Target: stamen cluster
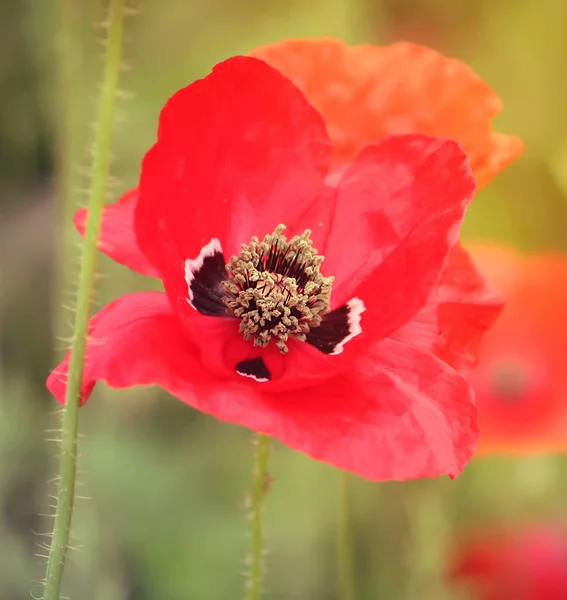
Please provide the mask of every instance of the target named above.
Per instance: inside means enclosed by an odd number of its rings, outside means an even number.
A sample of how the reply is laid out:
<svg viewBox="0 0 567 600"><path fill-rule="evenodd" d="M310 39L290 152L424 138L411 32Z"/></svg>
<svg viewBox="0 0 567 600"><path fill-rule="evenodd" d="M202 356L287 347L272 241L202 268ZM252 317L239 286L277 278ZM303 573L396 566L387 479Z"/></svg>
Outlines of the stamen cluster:
<svg viewBox="0 0 567 600"><path fill-rule="evenodd" d="M272 234L267 234L261 242L254 236L249 245L243 244L241 254L232 257L226 268L229 279L222 284L228 294L224 299L228 313L241 319L239 331L245 339L254 338L254 345L264 347L273 339L281 352L286 353L288 349L287 342L291 334L303 342L311 328L319 326L323 315L329 311L331 290L333 277L324 277L319 270L324 259L313 247L309 230L289 240L283 235L285 225L279 225Z"/></svg>

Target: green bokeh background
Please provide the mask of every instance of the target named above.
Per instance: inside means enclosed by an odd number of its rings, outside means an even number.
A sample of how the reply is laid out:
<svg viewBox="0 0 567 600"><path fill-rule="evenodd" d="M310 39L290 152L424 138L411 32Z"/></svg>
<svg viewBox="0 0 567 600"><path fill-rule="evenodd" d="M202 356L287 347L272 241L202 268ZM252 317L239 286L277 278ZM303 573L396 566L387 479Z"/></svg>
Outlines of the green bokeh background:
<svg viewBox="0 0 567 600"><path fill-rule="evenodd" d="M154 139L158 110L175 90L207 72L219 60L286 37L335 36L352 43L387 43L401 38L423 43L470 63L500 94L506 107L494 124L498 130L519 135L528 146L525 155L479 194L468 214L463 236L503 240L521 248L567 250L567 81L565 75L567 4L559 0L471 0L271 0L210 0L140 0L126 22L125 71L114 148L112 199L136 182L141 157ZM79 551L70 553L64 595L83 600L222 600L242 597L244 562L247 550L247 514L244 506L253 449L250 432L197 413L154 388L116 392L100 386L81 413L79 496L73 531ZM68 335L72 311L60 322L60 305L72 305L74 282L67 276L63 293L56 289L58 240L72 231L69 220L61 232L54 175L58 157L56 141L61 122L57 85L56 47L58 24L58 3L33 0L0 0L0 600L18 600L41 595L45 533L50 530L49 508L57 446L45 440L58 438L57 405L44 388L44 379L66 346L53 335ZM562 457L475 459L459 478L380 485L352 478L356 568L360 599L465 600L468 591L448 586L442 577L453 538L465 529L536 519L562 520L566 487L559 475L567 465ZM266 589L271 600L336 600L336 555L339 473L275 443L270 469L275 480L268 498L269 557ZM73 1L74 47L74 185L79 203L88 182L89 146L100 67L104 1ZM135 289L148 289L149 282L101 257L96 305ZM75 269L77 250L73 244L65 249L65 269Z"/></svg>

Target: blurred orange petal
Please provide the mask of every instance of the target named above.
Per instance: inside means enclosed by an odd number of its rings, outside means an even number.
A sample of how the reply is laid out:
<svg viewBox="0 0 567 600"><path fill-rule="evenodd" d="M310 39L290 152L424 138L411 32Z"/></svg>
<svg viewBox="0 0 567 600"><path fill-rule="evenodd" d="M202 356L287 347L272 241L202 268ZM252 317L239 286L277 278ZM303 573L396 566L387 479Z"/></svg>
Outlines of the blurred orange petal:
<svg viewBox="0 0 567 600"><path fill-rule="evenodd" d="M305 93L312 104L322 113L335 148L335 157L338 163L347 163L362 146L390 134L414 132L457 140L467 153L480 187L484 185L522 153L523 145L520 139L491 131L491 120L502 110L502 103L489 86L464 63L456 59L448 58L429 48L406 42L400 42L387 46L358 45L349 46L339 40L325 38L321 39L293 39L255 49L251 54L266 61L286 75Z"/></svg>
<svg viewBox="0 0 567 600"><path fill-rule="evenodd" d="M481 437L478 453L499 452L523 454L567 450L567 321L565 317L567 306L567 258L558 254L521 255L509 249L496 246L482 245L468 248L487 280L506 298L506 305L495 325L485 336L481 344L479 366L467 375L475 390L481 428Z"/></svg>

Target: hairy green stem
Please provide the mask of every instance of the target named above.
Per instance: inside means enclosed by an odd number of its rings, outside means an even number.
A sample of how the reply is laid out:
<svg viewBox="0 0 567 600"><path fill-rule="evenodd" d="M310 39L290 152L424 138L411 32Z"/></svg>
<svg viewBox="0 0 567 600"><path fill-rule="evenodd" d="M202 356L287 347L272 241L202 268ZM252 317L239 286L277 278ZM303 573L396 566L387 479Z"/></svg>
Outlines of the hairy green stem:
<svg viewBox="0 0 567 600"><path fill-rule="evenodd" d="M114 108L119 75L123 33L124 0L110 0L108 30L104 73L95 138L91 184L88 205L89 212L82 257L78 292L65 404L62 414L62 434L59 464L59 481L52 541L49 552L45 581L44 600L59 600L62 580L69 539L75 492L78 422L78 411L88 331L88 325L96 268L97 242L99 235L102 210L106 194L110 163Z"/></svg>
<svg viewBox="0 0 567 600"><path fill-rule="evenodd" d="M267 435L258 434L256 441L256 449L250 495L251 547L246 585L246 600L260 600L262 592L264 557L264 531L263 516L264 500L270 485L270 480L268 472L268 464L270 449L270 439Z"/></svg>
<svg viewBox="0 0 567 600"><path fill-rule="evenodd" d="M338 562L338 572L339 594L340 600L355 600L355 594L354 567L353 556L352 521L350 498L350 474L343 470L340 474L340 489L339 500L340 508L338 538L338 552L337 556Z"/></svg>

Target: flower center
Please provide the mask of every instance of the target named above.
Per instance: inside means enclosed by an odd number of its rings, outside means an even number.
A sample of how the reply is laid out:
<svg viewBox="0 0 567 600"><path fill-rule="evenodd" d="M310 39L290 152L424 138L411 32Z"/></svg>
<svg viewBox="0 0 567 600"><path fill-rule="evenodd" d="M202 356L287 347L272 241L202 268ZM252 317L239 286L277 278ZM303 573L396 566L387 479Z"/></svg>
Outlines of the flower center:
<svg viewBox="0 0 567 600"><path fill-rule="evenodd" d="M255 346L266 347L272 338L282 353L288 352L287 342L291 334L303 342L311 329L321 325L322 316L329 311L333 277L324 277L320 272L320 266L324 259L313 247L309 230L289 240L283 235L285 225L278 225L274 232L265 236L262 242L255 236L248 245L243 244L241 254L232 257L226 268L228 279L220 284L227 293L223 299L228 314L240 318L239 330L245 340L253 338Z"/></svg>

